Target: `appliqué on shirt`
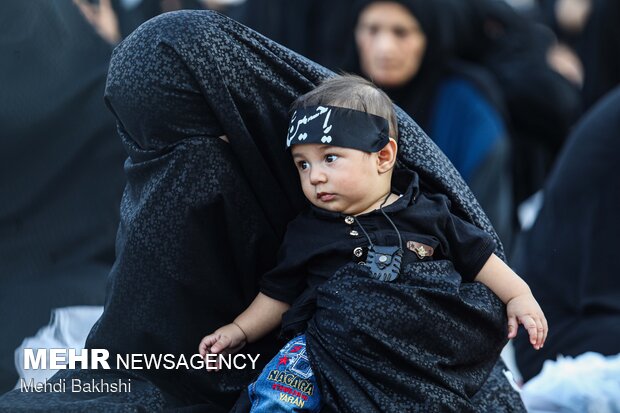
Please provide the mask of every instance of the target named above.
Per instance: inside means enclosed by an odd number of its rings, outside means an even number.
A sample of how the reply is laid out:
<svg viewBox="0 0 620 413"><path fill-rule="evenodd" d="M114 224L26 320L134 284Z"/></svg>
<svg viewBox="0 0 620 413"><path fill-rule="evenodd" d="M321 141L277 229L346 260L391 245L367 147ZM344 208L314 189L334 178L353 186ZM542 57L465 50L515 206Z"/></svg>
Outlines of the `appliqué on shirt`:
<svg viewBox="0 0 620 413"><path fill-rule="evenodd" d="M406 247L413 252L421 259L432 256L434 252L434 248L422 243L414 241L407 241Z"/></svg>
<svg viewBox="0 0 620 413"><path fill-rule="evenodd" d="M399 276L403 252L402 248L395 246L380 246L374 245L369 247L366 261L366 265L370 268L373 278L383 281L393 281Z"/></svg>

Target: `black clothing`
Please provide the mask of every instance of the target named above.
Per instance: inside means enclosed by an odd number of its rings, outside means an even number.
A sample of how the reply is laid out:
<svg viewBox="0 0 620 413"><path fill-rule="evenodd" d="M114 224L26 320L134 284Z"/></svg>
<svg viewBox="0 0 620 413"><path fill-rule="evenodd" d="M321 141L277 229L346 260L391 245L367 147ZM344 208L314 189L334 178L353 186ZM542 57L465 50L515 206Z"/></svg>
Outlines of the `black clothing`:
<svg viewBox="0 0 620 413"><path fill-rule="evenodd" d="M505 126L506 116L503 96L495 78L481 66L458 58L457 41L464 30L455 31L455 27L462 28L454 22L458 8L449 0L397 0L419 23L426 38L424 54L419 68L412 78L401 85L382 88L390 98L417 122L439 145L455 163L462 152L477 159L470 166L456 165L459 170L483 207L504 243L509 243L512 236L514 216L512 196L511 151ZM367 76L362 70L353 31L349 40L349 49L343 65L344 70ZM460 96L466 102L446 109L445 103L457 92L452 91L442 94L445 86L457 82L468 90ZM354 15L356 22L364 9L377 0L361 0L356 3ZM477 109L476 115L459 117L461 113L460 106ZM456 151L459 155L450 152L448 147L468 147L468 151ZM464 133L462 123L469 123L473 134ZM439 129L439 124L448 126ZM490 175L494 179L484 179ZM451 142L442 142L443 138Z"/></svg>
<svg viewBox="0 0 620 413"><path fill-rule="evenodd" d="M578 53L584 66L584 83L582 88L583 108L588 109L607 93L620 83L620 27L618 23L620 19L620 2L613 0L594 0L591 14L582 37L577 48Z"/></svg>
<svg viewBox="0 0 620 413"><path fill-rule="evenodd" d="M126 161L127 185L121 207L121 220L117 241L117 258L110 274L104 313L89 335L87 348L109 348L112 357L119 353L169 353L193 355L201 336L233 319L257 294L259 277L275 264L276 253L287 223L306 206L294 164L282 146L291 102L332 73L225 17L209 11L185 11L163 14L142 25L116 48L110 66L106 94L107 103L119 121L119 131L130 158ZM258 372L246 370L226 370L215 374L197 370L144 370L126 371L114 365L112 370L62 370L51 381L67 378L112 380L132 376L132 393L22 393L17 390L0 397L0 410L14 411L109 412L182 408L218 412L229 410L238 394ZM456 214L497 238L490 224L457 172L410 118L398 110L400 137L399 161L419 173L422 192L443 193L449 198ZM498 412L511 411L522 403L498 370L475 396L478 409ZM244 353L262 353L259 362L265 363L280 345L271 336L244 348ZM229 144L216 137L223 133L229 137ZM503 257L500 243L495 253Z"/></svg>
<svg viewBox="0 0 620 413"><path fill-rule="evenodd" d="M379 210L356 216L363 229L344 214L328 211L312 206L289 223L279 254L279 261L275 268L266 273L261 280L261 292L273 298L293 305L285 317L282 327L286 335L292 335L303 330L303 326L295 325L295 331L291 331L292 325L311 319L316 298L316 289L333 275L335 271L349 263L365 262L369 244L363 230L367 231L374 245L399 246L399 239L391 224ZM403 196L383 209L398 229L404 245L409 241L422 243L434 249L433 256L421 258L405 246L402 267L419 261L451 260L465 282L471 282L496 248L493 239L483 231L450 213L450 203L445 196L438 194L431 195L420 193L418 175L413 171L397 170L394 174L392 191ZM295 300L307 286L307 290L299 299Z"/></svg>
<svg viewBox="0 0 620 413"><path fill-rule="evenodd" d="M494 294L481 283L462 283L459 275L449 260L413 262L404 266L399 277L393 282L380 281L371 277L367 267L351 263L339 270L325 283L318 288L317 311L309 323L306 335L308 355L319 384L324 405L323 412L436 412L471 413L482 411L471 399L484 383L507 340L506 308ZM519 412L519 403L509 407ZM494 412L502 409L490 408Z"/></svg>
<svg viewBox="0 0 620 413"><path fill-rule="evenodd" d="M462 45L464 36L473 35L469 26L458 20L461 1L453 4L451 0L394 0L411 13L419 23L426 38L426 46L422 62L415 76L403 85L384 89L395 103L403 109L425 130L429 130L432 111L438 88L443 80L452 75L467 79L499 113L505 116L504 98L499 85L490 73L473 60L468 61L458 58L463 54L462 50L469 47L469 43ZM347 52L341 64L345 70L363 75L354 34L350 34ZM353 16L354 26L365 8L378 0L357 0Z"/></svg>
<svg viewBox="0 0 620 413"><path fill-rule="evenodd" d="M193 9L201 10L207 8L202 0L140 0L132 2L126 2L122 0L111 0L112 7L117 17L120 34L122 39L126 37L143 23L148 20L162 13L174 10L189 9Z"/></svg>
<svg viewBox="0 0 620 413"><path fill-rule="evenodd" d="M575 356L593 350L610 356L620 352L620 280L618 276L617 242L620 231L620 175L617 170L620 159L620 90L618 87L587 114L574 130L544 188L544 204L533 227L521 235L512 262L518 272L530 286L545 312L550 328L544 348L534 351L528 341L527 334L520 334L515 341L516 359L520 370L526 380L537 374L546 359L555 359L558 355Z"/></svg>
<svg viewBox="0 0 620 413"><path fill-rule="evenodd" d="M579 90L548 65L547 53L554 40L551 31L535 24L519 14L507 2L492 0L449 0L450 6L446 12L456 38L453 42L456 54L464 59L478 63L492 73L501 89L507 111L507 115L513 146L514 201L517 205L541 188L548 173L570 129L579 116L581 108Z"/></svg>
<svg viewBox="0 0 620 413"><path fill-rule="evenodd" d="M617 23L620 19L620 3L615 0L591 0L591 8L585 25L579 33L568 32L559 25L556 16L556 6L557 0L539 0L544 22L549 25L561 41L572 47L578 55L583 65L584 81L581 91L582 99L582 110L587 110L616 85L620 83L620 28Z"/></svg>
<svg viewBox="0 0 620 413"><path fill-rule="evenodd" d="M354 0L296 0L292 2L288 0L251 0L243 3L228 15L233 18L275 41L291 49L328 68L335 70L340 66L342 57L346 51L347 45L346 40L352 31L354 26L350 22Z"/></svg>
<svg viewBox="0 0 620 413"><path fill-rule="evenodd" d="M507 2L492 0L472 0L464 2L459 0L448 0L450 6L446 12L453 33L451 37L456 37L451 43L457 56L468 61L476 62L491 72L501 90L512 126L519 133L536 134L537 138L551 145L557 150L564 140L569 129L580 114L578 90L548 65L547 53L554 40L550 30L535 24L515 11ZM532 111L538 112L540 116L531 116Z"/></svg>
<svg viewBox="0 0 620 413"><path fill-rule="evenodd" d="M32 336L50 320L50 309L73 305L103 305L106 279L114 260L114 247L119 218L119 204L125 182L123 163L126 155L119 141L114 118L105 107L102 97L112 49L94 31L71 0L6 0L0 2L0 77L2 81L0 96L0 308L0 393L13 388L18 378L15 368L14 351L25 337Z"/></svg>
<svg viewBox="0 0 620 413"><path fill-rule="evenodd" d="M111 0L112 7L116 15L121 38L125 38L141 24L146 21L162 13L161 0L141 0L127 7L122 0Z"/></svg>
<svg viewBox="0 0 620 413"><path fill-rule="evenodd" d="M450 42L446 31L445 16L440 10L442 6L435 0L412 1L408 0L398 0L394 2L401 5L411 13L418 21L426 37L426 46L422 62L415 76L403 85L391 88L382 87L394 102L403 109L426 131L428 131L433 102L441 81L459 67L455 62L451 61L452 55L450 48ZM367 76L361 71L360 59L353 33L353 30L349 36L349 46L343 66L345 70ZM377 0L363 0L356 3L353 16L356 25L360 15L366 7Z"/></svg>

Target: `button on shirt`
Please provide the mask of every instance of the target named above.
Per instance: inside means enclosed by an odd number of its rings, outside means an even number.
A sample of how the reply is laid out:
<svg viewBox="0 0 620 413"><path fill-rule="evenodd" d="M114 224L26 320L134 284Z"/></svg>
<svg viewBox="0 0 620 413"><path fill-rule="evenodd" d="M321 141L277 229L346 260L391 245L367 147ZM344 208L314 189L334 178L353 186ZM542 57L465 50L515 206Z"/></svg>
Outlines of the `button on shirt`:
<svg viewBox="0 0 620 413"><path fill-rule="evenodd" d="M366 236L353 217L311 206L290 222L278 255L278 265L263 276L260 285L260 291L269 297L292 304L304 292L302 300L298 299L289 312L295 313L295 306L308 306L316 294L316 288L345 264L364 262L369 244ZM449 200L445 195L420 193L418 173L403 169L395 170L392 181L392 192L401 195L395 202L383 208L393 221L400 233L403 241L403 267L415 261L445 259L451 260L465 282L472 281L496 248L493 238L481 229L451 213ZM398 236L391 224L378 209L355 217L368 234L375 245L398 246ZM405 246L409 240L428 245L434 249L433 256L420 258Z"/></svg>

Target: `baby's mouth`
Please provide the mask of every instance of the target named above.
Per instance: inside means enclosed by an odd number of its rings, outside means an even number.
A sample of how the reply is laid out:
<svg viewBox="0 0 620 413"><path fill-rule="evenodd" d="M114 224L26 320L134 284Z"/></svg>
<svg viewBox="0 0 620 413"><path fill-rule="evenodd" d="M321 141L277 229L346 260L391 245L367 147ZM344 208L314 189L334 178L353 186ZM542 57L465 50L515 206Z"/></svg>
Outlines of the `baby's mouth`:
<svg viewBox="0 0 620 413"><path fill-rule="evenodd" d="M317 194L317 199L321 201L322 202L328 202L334 199L335 197L335 195L330 193L321 192Z"/></svg>

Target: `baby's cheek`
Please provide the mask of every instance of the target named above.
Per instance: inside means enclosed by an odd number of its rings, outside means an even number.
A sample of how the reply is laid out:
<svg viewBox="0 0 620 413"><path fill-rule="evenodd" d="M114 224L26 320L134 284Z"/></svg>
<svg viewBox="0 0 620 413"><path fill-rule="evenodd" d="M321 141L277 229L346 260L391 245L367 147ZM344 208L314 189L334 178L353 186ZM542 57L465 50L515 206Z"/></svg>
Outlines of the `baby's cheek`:
<svg viewBox="0 0 620 413"><path fill-rule="evenodd" d="M302 189L304 194L306 198L312 202L314 201L315 195L313 189L306 186L302 185Z"/></svg>

